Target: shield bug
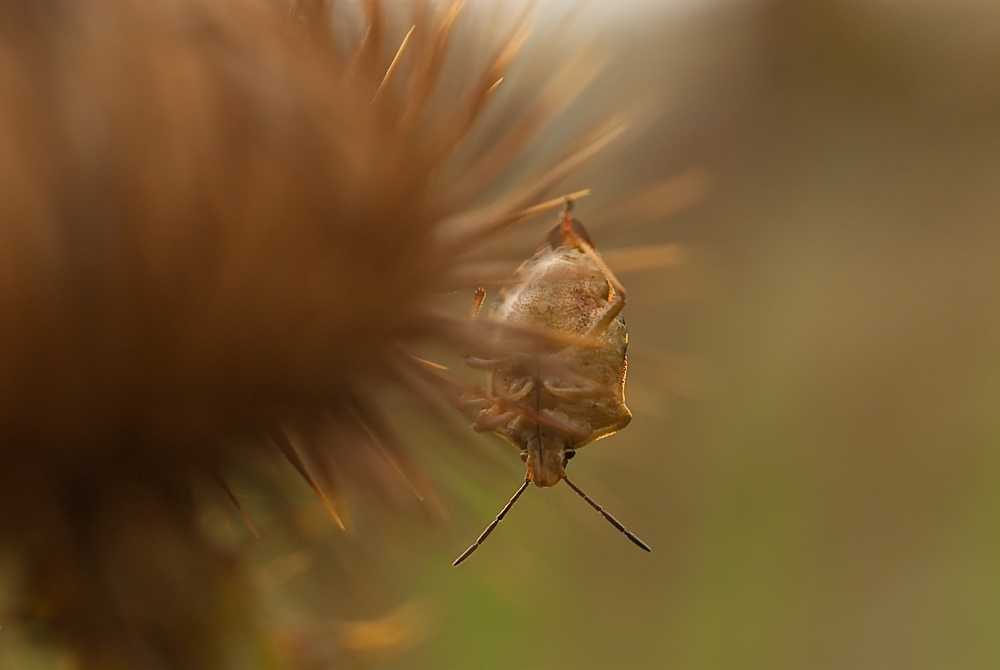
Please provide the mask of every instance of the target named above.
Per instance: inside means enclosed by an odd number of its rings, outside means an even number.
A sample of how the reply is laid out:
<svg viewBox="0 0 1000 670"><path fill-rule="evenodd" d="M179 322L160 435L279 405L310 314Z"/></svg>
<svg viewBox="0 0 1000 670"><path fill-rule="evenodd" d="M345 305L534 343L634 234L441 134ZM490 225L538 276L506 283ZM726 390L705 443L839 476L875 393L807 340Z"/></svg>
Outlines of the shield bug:
<svg viewBox="0 0 1000 670"><path fill-rule="evenodd" d="M625 289L601 258L584 226L571 216L572 203L568 200L561 220L549 230L535 254L519 266L510 285L502 289L487 318L496 326L490 357L465 356L467 365L488 371L486 394L465 404L481 411L473 427L479 431L497 433L519 448L527 469L523 484L474 543L453 564L461 564L482 544L530 484L548 488L563 481L634 543L648 552L650 548L566 477L565 465L582 446L617 432L628 424L632 416L625 404L627 330L621 312L625 303ZM477 318L486 294L481 287L477 291L471 317Z"/></svg>

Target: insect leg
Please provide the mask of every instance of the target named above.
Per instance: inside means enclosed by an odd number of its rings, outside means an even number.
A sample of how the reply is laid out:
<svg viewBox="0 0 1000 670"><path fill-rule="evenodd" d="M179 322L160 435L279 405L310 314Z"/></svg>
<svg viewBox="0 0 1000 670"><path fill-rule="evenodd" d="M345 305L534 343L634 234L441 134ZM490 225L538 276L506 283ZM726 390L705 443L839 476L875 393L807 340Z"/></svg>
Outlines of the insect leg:
<svg viewBox="0 0 1000 670"><path fill-rule="evenodd" d="M476 290L470 316L472 320L477 320L486 296L486 290L480 285Z"/></svg>
<svg viewBox="0 0 1000 670"><path fill-rule="evenodd" d="M463 410L477 410L484 411L499 407L506 407L511 403L519 402L535 389L535 380L529 377L522 379L522 387L512 394L499 397L483 394L481 388L477 387L466 392L455 403Z"/></svg>
<svg viewBox="0 0 1000 670"><path fill-rule="evenodd" d="M489 413L488 409L482 416L473 423L472 428L477 432L501 432L506 433L506 427L520 414L513 409L499 413Z"/></svg>
<svg viewBox="0 0 1000 670"><path fill-rule="evenodd" d="M562 388L588 390L596 394L607 392L607 378L613 374L608 366L602 365L591 365L586 368L590 376L581 375L567 360L561 360L559 355L545 357L539 361L540 370L545 373L543 376L550 379L554 378L565 383L563 388L548 382L556 390Z"/></svg>
<svg viewBox="0 0 1000 670"><path fill-rule="evenodd" d="M474 543L453 562L453 566L457 566L466 560L485 540L504 517L509 510L523 493L530 482L530 471L523 483L517 491L503 508L497 516L487 527Z"/></svg>
<svg viewBox="0 0 1000 670"><path fill-rule="evenodd" d="M557 386L548 380L543 381L543 388L549 393L558 398L568 400L580 400L586 398L600 398L607 395L607 391L602 388L594 386L583 387L569 386Z"/></svg>
<svg viewBox="0 0 1000 670"><path fill-rule="evenodd" d="M520 417L532 423L559 434L576 438L585 442L590 441L585 439L592 436L592 431L587 428L582 427L555 413L549 409L536 410L522 404L509 405L499 398L495 407L507 407L502 414L494 414L490 417L490 426L483 429L498 432L495 426L503 424L499 420L501 416L506 420L510 420L516 417ZM483 416L474 428L478 430L483 421Z"/></svg>
<svg viewBox="0 0 1000 670"><path fill-rule="evenodd" d="M455 403L458 408L463 411L487 411L495 405L495 400L485 396L478 392L475 393L467 392L460 397Z"/></svg>
<svg viewBox="0 0 1000 670"><path fill-rule="evenodd" d="M596 510L615 527L628 537L632 542L647 552L651 551L650 547L635 535L629 531L616 519L592 499L587 494L564 475L563 478L570 487Z"/></svg>
<svg viewBox="0 0 1000 670"><path fill-rule="evenodd" d="M508 356L493 359L477 357L468 355L464 356L464 361L466 365L472 368L493 372L513 367L530 360L531 356L524 354L513 354Z"/></svg>

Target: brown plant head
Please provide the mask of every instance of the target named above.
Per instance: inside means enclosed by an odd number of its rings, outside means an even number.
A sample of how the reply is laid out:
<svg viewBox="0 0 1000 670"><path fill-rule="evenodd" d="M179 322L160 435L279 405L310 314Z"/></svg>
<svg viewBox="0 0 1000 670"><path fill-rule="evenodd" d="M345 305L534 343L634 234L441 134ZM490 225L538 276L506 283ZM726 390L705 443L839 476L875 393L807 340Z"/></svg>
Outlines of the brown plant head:
<svg viewBox="0 0 1000 670"><path fill-rule="evenodd" d="M223 668L247 663L230 655L234 644L252 658L244 584L230 557L199 533L191 486L220 478L220 459L252 450L283 452L337 515L332 488L339 477L364 478L371 461L356 450L371 449L422 486L379 406L378 393L387 385L421 386L421 364L407 353L421 341L464 346L476 337L470 326L434 312L434 295L470 284L470 254L618 132L613 123L584 138L548 171L499 195L494 183L580 88L594 65L586 57L568 60L550 75L529 68L534 93L508 97L509 114L482 131L482 117L511 62L526 42L529 25L523 18L488 34L487 46L469 46L455 61L453 34L462 19L459 1L437 6L418 0L408 9L367 1L362 24L353 26L321 0L291 2L240 0L18 0L0 5L0 507L0 541L27 566L26 606L72 645L87 668ZM413 26L402 40L390 29L401 20ZM463 77L449 74L456 62L467 66Z"/></svg>

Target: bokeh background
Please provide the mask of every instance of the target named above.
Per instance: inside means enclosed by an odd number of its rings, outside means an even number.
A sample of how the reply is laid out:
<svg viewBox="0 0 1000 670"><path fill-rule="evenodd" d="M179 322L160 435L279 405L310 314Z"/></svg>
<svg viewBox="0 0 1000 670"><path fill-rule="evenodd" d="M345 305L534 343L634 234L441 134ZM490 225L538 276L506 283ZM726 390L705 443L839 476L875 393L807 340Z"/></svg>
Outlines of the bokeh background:
<svg viewBox="0 0 1000 670"><path fill-rule="evenodd" d="M991 668L1000 666L1000 94L1000 7L990 2L778 0L769 2L595 3L588 10L617 56L591 93L605 100L643 88L662 113L633 142L583 176L596 193L578 208L584 222L590 207L599 247L679 243L684 264L621 273L629 292L629 402L636 417L626 431L582 450L571 470L579 484L654 547L649 556L637 550L565 488L528 491L487 544L459 570L447 566L517 487L522 464L506 452L496 461L457 457L437 466L454 518L441 544L413 550L420 570L406 589L437 614L435 633L423 644L385 668L761 668ZM669 175L702 179L706 197L670 216L636 221L627 194L669 183Z"/></svg>
<svg viewBox="0 0 1000 670"><path fill-rule="evenodd" d="M205 526L247 554L279 638L329 647L296 651L346 668L528 670L997 668L1000 663L1000 10L989 0L644 0L592 0L566 29L593 36L615 56L574 109L585 120L622 106L639 112L625 139L566 182L566 189L593 188L576 210L629 289L629 403L635 418L626 431L583 449L570 468L575 481L654 548L641 553L565 487L529 490L484 547L458 569L450 563L478 534L523 479L522 462L498 437L473 435L456 419L447 430L400 399L397 415L414 457L439 498L400 509L367 502L363 489L347 492L350 533L341 534L290 467L275 460L275 478L286 478L290 498L277 504L234 473L232 487L262 535L255 541L226 507L206 502ZM70 668L63 650L42 632L5 626L0 668ZM513 263L550 224L543 218L526 223L505 253ZM564 20L567 7L539 3L543 22ZM0 590L16 588L17 565L5 565ZM456 311L467 309L471 296L445 296ZM399 500L413 498L400 480Z"/></svg>

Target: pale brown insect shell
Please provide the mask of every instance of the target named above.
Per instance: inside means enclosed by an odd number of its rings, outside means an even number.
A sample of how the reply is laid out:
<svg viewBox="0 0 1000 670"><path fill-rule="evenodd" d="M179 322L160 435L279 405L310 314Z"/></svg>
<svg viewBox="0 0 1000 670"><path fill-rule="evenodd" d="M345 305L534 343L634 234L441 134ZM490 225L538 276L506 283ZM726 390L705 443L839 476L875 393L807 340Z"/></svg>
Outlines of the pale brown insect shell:
<svg viewBox="0 0 1000 670"><path fill-rule="evenodd" d="M488 373L488 392L491 397L513 402L514 408L497 417L501 420L493 430L521 449L532 481L541 488L556 485L565 474L564 466L577 448L621 430L632 420L625 402L626 353L628 333L620 313L600 332L591 333L583 346L538 345L525 359ZM518 285L504 289L490 311L490 320L566 335L586 335L610 307L615 296L607 278L587 254L568 241L554 249L547 245L520 266L515 275ZM583 384L562 379L552 369L564 370L594 384Z"/></svg>

